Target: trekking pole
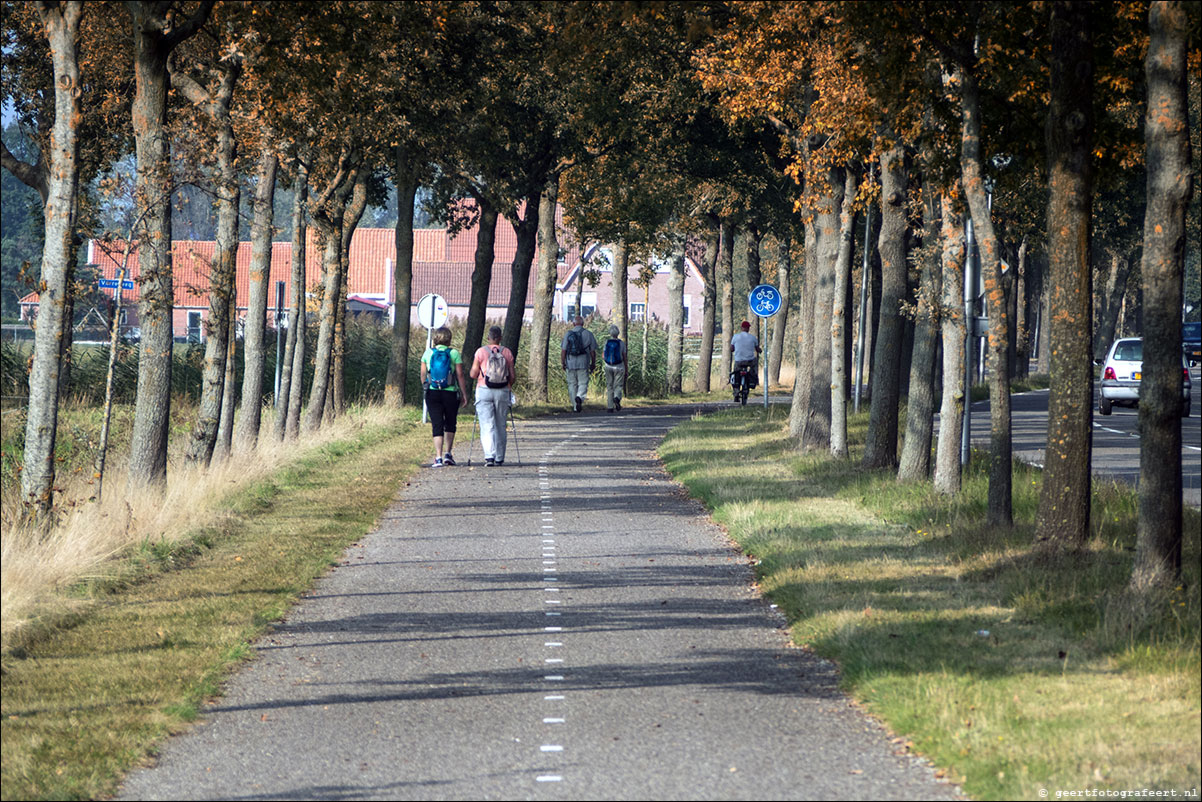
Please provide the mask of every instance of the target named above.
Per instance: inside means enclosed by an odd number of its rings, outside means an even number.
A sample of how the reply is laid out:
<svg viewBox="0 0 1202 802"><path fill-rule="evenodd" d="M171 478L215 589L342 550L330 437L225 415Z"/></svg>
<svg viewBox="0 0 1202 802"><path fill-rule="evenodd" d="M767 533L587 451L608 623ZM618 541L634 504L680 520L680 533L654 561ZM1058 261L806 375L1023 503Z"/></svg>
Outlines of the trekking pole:
<svg viewBox="0 0 1202 802"><path fill-rule="evenodd" d="M474 447L474 443L478 418L474 415L473 420L472 435L469 444L469 454L467 464L468 468L471 466L472 452Z"/></svg>
<svg viewBox="0 0 1202 802"><path fill-rule="evenodd" d="M518 440L516 432L516 424L512 415L512 409L510 409L508 415L514 441L514 449L518 459L517 460L519 466L521 466L520 449L518 444Z"/></svg>

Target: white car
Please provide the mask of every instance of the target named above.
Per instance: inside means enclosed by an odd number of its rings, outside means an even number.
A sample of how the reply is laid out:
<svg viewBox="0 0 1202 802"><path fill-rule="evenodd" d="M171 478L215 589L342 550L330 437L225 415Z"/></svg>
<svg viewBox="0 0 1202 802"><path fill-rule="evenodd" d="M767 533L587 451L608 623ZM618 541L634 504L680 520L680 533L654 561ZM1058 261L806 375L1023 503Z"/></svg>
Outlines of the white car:
<svg viewBox="0 0 1202 802"><path fill-rule="evenodd" d="M1099 403L1099 414L1111 415L1113 405L1137 406L1142 373L1142 338L1122 338L1113 343L1103 364ZM1183 356L1182 361L1183 372L1182 405L1181 414L1184 418L1190 414L1191 383L1188 365Z"/></svg>

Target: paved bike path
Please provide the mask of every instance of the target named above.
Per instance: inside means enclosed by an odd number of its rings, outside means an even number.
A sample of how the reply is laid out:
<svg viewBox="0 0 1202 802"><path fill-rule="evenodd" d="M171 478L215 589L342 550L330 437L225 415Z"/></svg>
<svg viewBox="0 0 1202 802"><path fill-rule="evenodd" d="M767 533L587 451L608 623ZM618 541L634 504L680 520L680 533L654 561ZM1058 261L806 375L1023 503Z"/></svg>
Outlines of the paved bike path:
<svg viewBox="0 0 1202 802"><path fill-rule="evenodd" d="M834 666L789 646L783 622L753 590L751 570L718 529L665 475L653 454L660 437L694 410L678 407L605 414L589 412L521 423L503 468L484 468L477 442L471 468L465 464L471 419L460 421L459 466L422 472L379 522L257 648L258 657L228 683L224 697L203 709L201 723L165 745L156 766L131 773L121 792L128 799L953 799L957 789L937 781L926 763L895 751L886 733L838 692Z"/></svg>

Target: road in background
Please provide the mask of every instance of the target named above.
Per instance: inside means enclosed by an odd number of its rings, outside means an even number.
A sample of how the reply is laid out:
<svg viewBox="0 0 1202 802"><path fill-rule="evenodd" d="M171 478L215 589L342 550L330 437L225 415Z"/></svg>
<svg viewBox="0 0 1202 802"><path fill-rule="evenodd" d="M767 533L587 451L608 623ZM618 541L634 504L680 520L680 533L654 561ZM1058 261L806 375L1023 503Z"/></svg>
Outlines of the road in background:
<svg viewBox="0 0 1202 802"><path fill-rule="evenodd" d="M1095 388L1092 471L1096 477L1115 479L1137 487L1140 473L1140 445L1138 428L1138 409L1114 406L1111 416L1102 416L1097 410ZM1046 453L1048 390L1012 395L1012 424L1014 457L1042 467ZM1182 419L1182 449L1183 499L1186 504L1196 507L1202 506L1202 417L1199 413L1202 390L1198 368L1192 371L1191 416ZM974 447L987 450L989 446L990 419L988 401L973 403L972 440Z"/></svg>

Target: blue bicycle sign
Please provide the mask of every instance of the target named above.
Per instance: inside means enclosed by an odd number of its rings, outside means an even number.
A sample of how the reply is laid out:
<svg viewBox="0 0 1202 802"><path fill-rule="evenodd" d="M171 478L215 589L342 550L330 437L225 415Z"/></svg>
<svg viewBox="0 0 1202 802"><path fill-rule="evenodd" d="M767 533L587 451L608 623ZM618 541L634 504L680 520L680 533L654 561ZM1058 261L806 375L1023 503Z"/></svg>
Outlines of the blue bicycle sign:
<svg viewBox="0 0 1202 802"><path fill-rule="evenodd" d="M780 310L782 303L781 294L777 288L768 284L760 284L749 293L748 302L753 313L762 318L772 317Z"/></svg>

